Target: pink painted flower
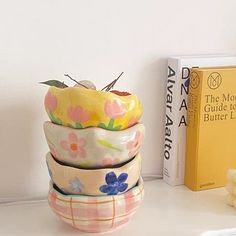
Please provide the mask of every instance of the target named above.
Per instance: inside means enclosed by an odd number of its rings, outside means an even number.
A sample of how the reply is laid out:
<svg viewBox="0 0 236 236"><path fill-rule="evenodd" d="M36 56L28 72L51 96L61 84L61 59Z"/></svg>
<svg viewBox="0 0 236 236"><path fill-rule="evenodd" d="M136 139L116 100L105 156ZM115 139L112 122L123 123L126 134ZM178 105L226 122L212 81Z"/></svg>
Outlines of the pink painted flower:
<svg viewBox="0 0 236 236"><path fill-rule="evenodd" d="M114 158L116 159L109 157L105 157L102 161L102 166L107 167L111 167L115 165L119 164L119 162L120 162L118 158Z"/></svg>
<svg viewBox="0 0 236 236"><path fill-rule="evenodd" d="M67 111L67 113L70 119L76 123L78 122L81 123L88 121L92 114L93 113L85 110L80 106L75 106L77 107L69 107Z"/></svg>
<svg viewBox="0 0 236 236"><path fill-rule="evenodd" d="M60 159L59 154L55 148L55 147L49 144L50 153L51 153L54 158L59 159Z"/></svg>
<svg viewBox="0 0 236 236"><path fill-rule="evenodd" d="M45 97L44 104L46 109L50 111L51 112L55 111L57 107L57 98L54 96L49 92L48 92Z"/></svg>
<svg viewBox="0 0 236 236"><path fill-rule="evenodd" d="M60 143L61 147L69 152L70 157L75 158L77 157L84 158L86 157L86 152L84 148L86 145L86 140L83 138L79 138L73 133L69 133L68 138L68 140L62 140Z"/></svg>
<svg viewBox="0 0 236 236"><path fill-rule="evenodd" d="M113 118L113 119L122 117L126 112L126 108L125 107L119 100L113 99L114 100L110 100L106 101L104 109L105 113L111 118Z"/></svg>
<svg viewBox="0 0 236 236"><path fill-rule="evenodd" d="M138 123L139 119L138 117L132 117L128 122L128 127L131 127Z"/></svg>
<svg viewBox="0 0 236 236"><path fill-rule="evenodd" d="M129 157L134 157L137 153L137 152L139 149L141 145L143 137L143 134L139 131L137 131L135 135L135 139L132 141L128 142L127 147L127 148L129 151Z"/></svg>

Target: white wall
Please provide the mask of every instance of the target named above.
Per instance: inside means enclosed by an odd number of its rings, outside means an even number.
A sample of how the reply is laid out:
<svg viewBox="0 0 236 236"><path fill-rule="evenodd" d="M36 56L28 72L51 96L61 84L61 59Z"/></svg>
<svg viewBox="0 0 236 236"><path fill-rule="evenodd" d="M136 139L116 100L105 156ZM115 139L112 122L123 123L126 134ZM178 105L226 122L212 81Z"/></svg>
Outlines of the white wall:
<svg viewBox="0 0 236 236"><path fill-rule="evenodd" d="M118 0L43 0L39 1L25 0L2 0L0 10L0 142L0 198L31 197L40 197L46 195L49 180L45 163L45 155L47 148L41 124L47 119L43 106L43 101L47 88L37 82L55 78L63 80L63 74L68 73L77 79L92 79L100 88L112 80L122 71L126 72L115 88L130 91L139 95L144 107L143 121L147 129L146 141L143 148L143 173L161 174L162 166L163 130L165 106L165 89L166 57L176 54L236 53L236 12L236 0L161 0Z"/></svg>

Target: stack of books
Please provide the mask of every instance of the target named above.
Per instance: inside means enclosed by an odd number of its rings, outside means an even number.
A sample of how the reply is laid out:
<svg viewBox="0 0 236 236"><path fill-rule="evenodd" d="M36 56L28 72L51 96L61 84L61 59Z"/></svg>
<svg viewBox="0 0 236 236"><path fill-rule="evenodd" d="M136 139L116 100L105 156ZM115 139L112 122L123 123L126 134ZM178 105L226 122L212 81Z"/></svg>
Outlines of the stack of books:
<svg viewBox="0 0 236 236"><path fill-rule="evenodd" d="M226 182L226 173L229 168L236 168L236 128L236 57L228 56L200 56L198 57L173 57L168 59L168 72L166 102L165 135L164 152L164 167L163 171L164 179L167 183L174 186L184 184L192 190L200 190L224 186Z"/></svg>

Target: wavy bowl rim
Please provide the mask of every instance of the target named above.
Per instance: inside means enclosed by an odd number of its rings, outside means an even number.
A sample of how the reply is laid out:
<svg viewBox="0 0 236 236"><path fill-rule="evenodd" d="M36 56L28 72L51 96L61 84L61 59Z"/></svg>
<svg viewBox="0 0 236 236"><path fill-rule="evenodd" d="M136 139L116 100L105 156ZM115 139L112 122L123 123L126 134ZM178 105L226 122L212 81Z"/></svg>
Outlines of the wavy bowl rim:
<svg viewBox="0 0 236 236"><path fill-rule="evenodd" d="M54 158L50 152L47 152L46 157L46 161L48 165L48 161L49 157L51 160L52 158L53 166L59 166L59 168L63 168L74 169L74 171L79 172L79 171L82 172L97 172L102 173L103 171L107 172L116 171L120 169L128 169L132 166L141 163L142 159L140 152L137 153L133 158L126 162L125 163L125 164L118 167L105 167L93 169L89 168L91 169L75 167L65 164L58 163Z"/></svg>
<svg viewBox="0 0 236 236"><path fill-rule="evenodd" d="M116 94L109 91L105 91L89 89L84 88L80 87L70 87L62 88L58 88L54 86L50 86L48 90L48 91L52 90L59 91L61 93L69 91L67 90L72 90L73 92L73 90L77 91L75 90L81 91L85 91L92 94L96 94L104 96L107 95L108 97L111 96L115 98L125 98L125 100L128 98L135 97L140 101L137 95L136 94L132 94L124 96L121 96Z"/></svg>
<svg viewBox="0 0 236 236"><path fill-rule="evenodd" d="M105 200L107 201L108 199L111 200L114 198L118 199L121 198L123 199L123 195L128 194L131 192L135 193L134 194L133 196L138 196L140 193L140 198L144 190L144 182L142 177L140 175L140 178L138 180L136 185L127 191L121 194L115 195L96 195L98 196L88 195L71 194L67 194L65 195L57 191L53 186L53 182L54 181L50 180L49 185L49 195L51 192L55 192L58 195L62 197L62 199L66 199L68 198L71 202L71 200L82 199L95 198L101 200Z"/></svg>
<svg viewBox="0 0 236 236"><path fill-rule="evenodd" d="M45 133L45 128L47 124L49 124L57 126L63 129L64 128L69 129L67 130L72 130L76 132L79 131L79 132L83 132L93 130L101 130L105 133L113 133L115 132L112 130L110 130L99 127L92 126L83 128L82 129L74 128L57 124L52 122L53 121L45 121L43 124L44 131ZM122 132L132 131L132 129L139 129L140 126L144 131L143 133L145 137L145 134L146 130L145 125L141 122L139 122L134 125L121 130L114 131L119 134ZM139 126L138 128L135 126Z"/></svg>

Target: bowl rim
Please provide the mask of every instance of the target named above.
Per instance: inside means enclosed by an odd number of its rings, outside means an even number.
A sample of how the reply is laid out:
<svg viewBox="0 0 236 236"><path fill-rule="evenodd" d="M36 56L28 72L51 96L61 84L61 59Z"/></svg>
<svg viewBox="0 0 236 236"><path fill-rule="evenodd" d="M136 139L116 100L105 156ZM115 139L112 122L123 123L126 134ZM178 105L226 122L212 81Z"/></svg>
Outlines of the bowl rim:
<svg viewBox="0 0 236 236"><path fill-rule="evenodd" d="M59 88L54 86L50 86L48 90L48 91L52 90L50 89L58 91L63 92L61 91L66 92L69 90L73 90L77 91L75 90L87 91L88 93L101 95L103 96L105 95L110 96L114 96L116 98L124 98L135 97L139 98L138 97L136 94L132 94L124 96L121 96L116 94L109 91L105 91L89 89L84 88L80 87L73 87Z"/></svg>
<svg viewBox="0 0 236 236"><path fill-rule="evenodd" d="M123 199L125 194L130 194L132 191L133 195L132 196L142 195L142 194L144 190L144 182L141 176L140 177L135 186L131 188L127 191L121 194L115 195L98 195L96 196L92 195L88 195L70 194L63 194L56 190L53 186L53 182L54 181L50 180L49 187L49 193L47 194L52 194L52 192L54 192L58 195L62 197L64 199L69 198L71 202L72 199L76 200L77 199L83 199L94 198L104 200L109 200L114 198L119 199L119 198Z"/></svg>
<svg viewBox="0 0 236 236"><path fill-rule="evenodd" d="M112 130L110 130L99 127L92 126L83 128L82 129L74 128L57 124L52 122L53 121L45 121L43 125L44 129L45 134L46 133L45 131L46 127L48 124L59 127L62 129L67 128L65 129L76 131L74 132L80 131L78 132L83 132L93 130L101 130L107 133L114 134L114 131ZM122 132L133 131L131 130L137 128L137 126L139 126L144 130L143 134L145 137L146 128L145 130L145 125L141 122L137 122L137 123L131 126L124 129L115 131L116 134L120 134Z"/></svg>
<svg viewBox="0 0 236 236"><path fill-rule="evenodd" d="M123 163L125 164L122 164L122 163L117 167L105 167L92 169L90 168L83 168L71 166L67 164L59 162L56 160L55 159L51 153L52 152L47 152L46 157L46 161L48 165L48 160L51 159L52 161L52 165L55 166L55 165L60 167L58 168L67 168L74 169L74 171L79 172L93 172L93 174L96 172L100 173L104 171L107 172L118 171L116 170L123 169L129 169L129 167L130 167L137 164L137 163L141 162L142 157L141 156L140 152L139 152L131 159Z"/></svg>

